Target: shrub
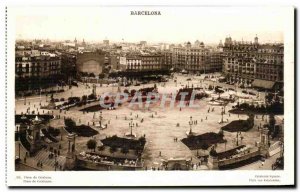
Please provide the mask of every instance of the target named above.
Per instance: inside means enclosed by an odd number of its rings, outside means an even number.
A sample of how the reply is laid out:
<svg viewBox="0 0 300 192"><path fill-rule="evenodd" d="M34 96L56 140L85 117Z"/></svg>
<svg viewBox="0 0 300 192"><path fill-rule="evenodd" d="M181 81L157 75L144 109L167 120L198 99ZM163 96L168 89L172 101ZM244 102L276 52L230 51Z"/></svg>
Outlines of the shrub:
<svg viewBox="0 0 300 192"><path fill-rule="evenodd" d="M96 151L95 150L97 144L96 140L92 139L91 139L87 141L87 145L86 143L88 149Z"/></svg>
<svg viewBox="0 0 300 192"><path fill-rule="evenodd" d="M71 128L76 127L76 125L75 121L69 118L66 118L64 121L66 127Z"/></svg>

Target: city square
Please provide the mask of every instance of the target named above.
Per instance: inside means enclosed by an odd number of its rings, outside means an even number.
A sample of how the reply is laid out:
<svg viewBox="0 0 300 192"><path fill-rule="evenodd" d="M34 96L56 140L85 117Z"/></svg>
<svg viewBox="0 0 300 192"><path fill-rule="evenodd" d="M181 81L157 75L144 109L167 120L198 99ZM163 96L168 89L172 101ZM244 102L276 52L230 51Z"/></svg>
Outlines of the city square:
<svg viewBox="0 0 300 192"><path fill-rule="evenodd" d="M59 170L59 166L63 167L63 164L68 153L67 142L67 137L68 133L65 129L64 119L69 118L73 119L77 125L89 125L99 133L91 137L76 137L76 152L80 153L88 150L87 145L87 141L92 138L96 140L100 147L100 140L116 135L124 138L131 128L136 138L145 136L147 142L141 157L143 161L143 169L162 169L163 162L169 160L190 160L190 163L198 166L191 168L198 170L205 170L209 169L206 163L202 163L203 159L197 157L208 155L209 150L190 150L181 140L187 136L187 133L190 129L198 135L210 132L218 133L221 127L234 120L243 120L247 119L247 114L232 114L228 112L237 103L228 103L225 108L225 112L223 116L224 122L220 123L222 116L222 106L215 106L208 103L216 94L212 93L210 97L195 101L200 106L197 108L181 108L177 106L171 107L167 105L162 107L157 103L147 108L143 107L139 108L137 104L132 107L125 103L113 110L103 109L92 112L84 112L80 110L93 106L99 105L99 101L92 102L88 104L78 107L76 106L66 110L53 109L49 110L42 107L48 105L50 100L50 96L36 96L16 99L16 114L26 114L28 107L36 113L43 114L53 114L55 118L48 123L52 127L60 129L60 136L56 136L60 142L48 144L54 148L59 149L60 153L57 158L60 163L57 168L53 163L53 160L47 161L45 156L49 151L40 154L32 158L31 166L36 166L36 162L40 161L44 161L43 169L47 169L51 170L55 169ZM145 84L138 86L120 87L115 84L101 84L96 85L96 93L99 97L104 93L108 92L112 93L128 89L130 90L156 86L159 94L176 92L181 88L186 86L201 87L208 92L209 85L214 86L222 86L226 91L224 95L230 93L245 98L264 100L264 92L259 93L252 89L248 89L257 94L255 96L243 93L241 88L236 88L236 86L216 82L216 78L203 79L205 75L197 76L184 74L176 74L166 82ZM267 117L263 120L261 115L257 115L253 128L250 130L241 134L238 139L240 143L249 147L255 147L255 143L260 141L260 130L258 127L268 122ZM79 83L78 87L74 86L71 88L64 86L65 91L61 93L54 93L53 98L81 97L93 93L93 84L89 83ZM226 140L226 144L222 143L215 144L217 152L221 152L237 147L236 132L230 132L224 131L224 137ZM265 167L260 166L260 161L256 161L250 164L254 167L257 163L257 169L271 169L271 166L279 156L279 153L267 160ZM102 126L107 125L103 129L92 123L100 121L100 117ZM124 155L120 151L115 154L125 158L131 154ZM278 123L282 121L282 116L277 116L276 120ZM24 147L20 147L23 154L19 155L24 159ZM219 77L218 73L212 73L207 75ZM198 123L190 125L190 118ZM229 88L236 89L236 92L230 92ZM31 157L27 157L25 161L30 162ZM132 127L128 126L130 122L134 123ZM16 155L20 149L16 146ZM276 143L276 139L270 142L271 144ZM247 166L240 167L246 169ZM105 152L110 156L109 152Z"/></svg>

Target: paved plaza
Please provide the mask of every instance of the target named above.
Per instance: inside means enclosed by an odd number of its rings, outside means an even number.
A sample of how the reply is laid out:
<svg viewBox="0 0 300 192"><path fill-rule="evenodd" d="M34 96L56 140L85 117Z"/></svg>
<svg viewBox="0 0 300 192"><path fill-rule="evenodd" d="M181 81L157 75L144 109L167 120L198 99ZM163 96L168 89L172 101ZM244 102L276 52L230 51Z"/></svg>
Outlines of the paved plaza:
<svg viewBox="0 0 300 192"><path fill-rule="evenodd" d="M60 119L55 119L50 121L50 126L60 128L62 136L59 138L61 146L60 154L63 156L67 154L67 133L64 129L64 117L72 118L78 125L82 124L89 125L100 133L94 136L99 145L100 140L108 136L116 135L120 137L124 137L125 133L130 132L129 123L132 118L134 124L133 131L138 137L146 135L146 143L142 158L144 159L144 166L149 167L159 167L162 161L172 158L182 158L191 159L193 163L200 163L195 155L206 155L209 151L199 150L192 151L179 140L186 138L186 133L190 128L189 121L191 116L194 121L198 123L192 126L193 133L202 134L208 132L213 132L218 133L221 127L234 120L243 119L247 119L248 115L243 115L229 114L228 110L232 109L233 104L231 102L226 106L223 118L226 123L218 123L221 119L221 106L212 106L207 103L212 98L205 98L194 102L200 106L197 108L182 108L176 107L172 108L167 105L163 108L158 104L153 104L148 109L144 108L140 108L136 105L130 108L128 104L124 104L115 110L102 110L103 124L107 124L107 129L100 129L92 126L92 122L99 121L100 112L95 112L84 113L79 110L92 105L96 105L96 102L82 107L74 107L66 111L53 110L53 115L61 115ZM174 79L170 79L167 83L156 83L159 93L170 93L186 86L201 87L207 88L210 85L220 85L224 88L237 88L234 86L215 82L211 80L203 80L202 76L175 75ZM42 114L47 114L48 110L40 108L40 101L42 106L47 104L50 99L44 96L34 96L26 98L16 98L16 114L25 113L29 106L31 110L35 110ZM266 123L262 119L260 114L255 119L255 125L251 130L242 133L243 139L240 144L250 146L254 146L256 142L260 140L260 134L256 126ZM78 87L65 88L66 92L54 94L54 98L67 98L71 96L79 96L92 94L92 84L84 84L80 83ZM233 133L224 131L224 137L227 141L226 146L222 143L217 145L216 150L219 152L236 147L236 133ZM76 152L87 151L86 143L91 138L81 137L76 137ZM98 84L96 90L97 96L107 92L117 92L118 87L104 84L100 87ZM154 82L139 86L121 87L122 92L125 89L131 90L154 86ZM49 162L45 165L53 168L53 163ZM264 94L259 94L260 99L264 98ZM258 169L256 166L248 167L251 169ZM43 154L38 154L39 158L43 158ZM238 94L242 94L238 87ZM173 138L178 138L176 143ZM213 111L207 112L214 107ZM173 82L176 77L177 82ZM188 82L187 78L192 78ZM52 110L48 112L52 115ZM56 143L53 147L58 147Z"/></svg>

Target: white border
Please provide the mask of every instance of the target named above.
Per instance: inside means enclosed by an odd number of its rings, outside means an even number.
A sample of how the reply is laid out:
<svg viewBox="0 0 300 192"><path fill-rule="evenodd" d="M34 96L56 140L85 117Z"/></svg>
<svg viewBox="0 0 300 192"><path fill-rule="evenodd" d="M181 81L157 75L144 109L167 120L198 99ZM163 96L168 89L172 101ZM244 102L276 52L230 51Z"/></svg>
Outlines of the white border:
<svg viewBox="0 0 300 192"><path fill-rule="evenodd" d="M8 74L7 82L8 84L7 99L7 124L8 137L7 150L7 167L8 175L7 182L9 186L28 186L17 180L16 176L28 175L35 176L51 176L53 181L52 186L197 186L242 185L288 185L294 183L294 93L294 13L292 7L286 7L280 8L286 10L286 25L284 29L285 49L285 69L284 73L285 89L285 171L209 171L169 172L165 171L161 172L139 171L134 172L124 171L100 172L95 171L87 172L77 172L73 171L69 172L14 172L14 158L15 154L14 145L14 106L15 101L14 98L14 62L15 56L14 52L15 48L15 18L16 14L11 6L8 9L8 48L7 52L8 60L8 66L7 70ZM250 183L248 178L254 178L255 175L260 175L262 174L266 175L275 174L281 176L281 183ZM37 184L34 186L44 186L44 184Z"/></svg>

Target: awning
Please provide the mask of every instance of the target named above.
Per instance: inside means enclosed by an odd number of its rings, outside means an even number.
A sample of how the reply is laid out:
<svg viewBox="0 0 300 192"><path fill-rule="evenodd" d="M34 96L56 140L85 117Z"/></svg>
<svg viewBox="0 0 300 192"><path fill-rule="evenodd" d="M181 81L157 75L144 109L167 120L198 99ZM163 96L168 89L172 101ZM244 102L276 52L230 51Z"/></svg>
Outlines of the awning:
<svg viewBox="0 0 300 192"><path fill-rule="evenodd" d="M264 80L259 79L255 79L252 84L253 87L256 87L268 89L272 89L274 87L275 83L276 82Z"/></svg>

